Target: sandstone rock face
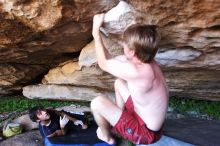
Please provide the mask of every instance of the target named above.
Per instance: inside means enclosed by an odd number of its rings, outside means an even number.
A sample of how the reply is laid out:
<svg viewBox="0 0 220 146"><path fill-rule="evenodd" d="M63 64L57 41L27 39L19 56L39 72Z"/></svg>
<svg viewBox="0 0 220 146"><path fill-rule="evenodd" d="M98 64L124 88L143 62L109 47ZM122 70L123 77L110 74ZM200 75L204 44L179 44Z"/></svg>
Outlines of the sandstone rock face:
<svg viewBox="0 0 220 146"><path fill-rule="evenodd" d="M131 25L137 23L156 25L161 34L160 49L156 57L163 69L172 95L176 95L184 97L194 97L200 99L219 100L220 85L218 76L220 71L220 26L220 1L216 0L210 1L207 0L201 1L190 0L186 1L180 1L176 0L172 1L157 0L151 1L138 0L114 1L63 1L59 0L55 1L43 1L39 2L33 1L3 1L0 9L2 12L0 16L1 22L0 27L2 31L0 39L1 52L0 63L8 62L25 63L31 65L39 64L51 68L55 64L66 62L48 72L44 77L42 83L46 85L53 84L77 86L85 86L88 88L105 90L113 92L113 84L114 78L108 74L100 70L97 66L94 49L94 43L88 44L92 39L91 32L92 18L95 13L109 10L106 14L103 29L103 41L106 47L114 57L115 56L122 53L122 48L120 45L121 35L126 28ZM79 62L73 61L64 62L71 57L66 53L78 52L83 46L87 47L81 51L79 58ZM33 80L35 75L28 75L29 81ZM6 93L6 89L1 91ZM51 16L54 12L56 15ZM41 70L41 74L45 71ZM11 87L16 84L11 84ZM5 79L3 74L2 78Z"/></svg>
<svg viewBox="0 0 220 146"><path fill-rule="evenodd" d="M38 76L45 74L47 71L48 67L46 67L42 65L27 65L23 64L5 63L0 63L0 86L0 93L4 95L15 93L21 90L23 86L24 86L28 83L30 83L33 79L37 80Z"/></svg>
<svg viewBox="0 0 220 146"><path fill-rule="evenodd" d="M21 125L22 126L22 130L23 132L28 131L35 129L38 129L39 124L36 122L31 121L29 114L24 114L26 115L23 115L17 118L12 121L13 123L17 123Z"/></svg>
<svg viewBox="0 0 220 146"><path fill-rule="evenodd" d="M211 48L219 48L219 16L220 12L219 8L220 4L218 0L215 0L211 2L207 0L203 1L196 1L192 0L186 1L162 1L160 0L144 2L144 0L139 0L137 1L133 0L129 0L130 4L139 12L147 15L141 15L145 22L156 25L162 28L162 46L171 46L175 47L190 46L199 50L204 51Z"/></svg>
<svg viewBox="0 0 220 146"><path fill-rule="evenodd" d="M160 64L165 74L168 85L170 87L171 95L177 95L183 97L195 97L199 99L219 100L220 85L218 76L220 68L220 59L219 55L220 41L219 33L220 29L219 27L220 21L220 11L218 8L220 5L220 1L214 1L210 3L209 1L173 1L163 1L159 0L147 2L143 0L128 0L127 3L121 2L114 8L109 11L108 12L105 17L105 22L104 29L109 34L108 38L116 42L120 40L122 32L129 26L135 23L140 23L156 25L161 34L160 50L156 56L156 59ZM108 42L106 46L111 46Z"/></svg>
<svg viewBox="0 0 220 146"><path fill-rule="evenodd" d="M112 8L115 4L119 3L115 0L111 1L107 0L100 1L96 0L75 1L49 0L37 1L31 0L0 0L0 44L0 63L1 67L0 88L1 86L0 94L6 94L13 93L17 91L21 91L21 87L36 81L36 77L45 73L51 67L74 57L72 53L80 51L82 47L86 45L92 38L91 34L92 20L93 15L102 11L106 11ZM31 71L16 69L23 65L24 66L29 66L30 70ZM16 70L9 75L14 77L9 77L6 71L12 69ZM24 74L23 78L17 76L17 74ZM5 65L5 63L10 63L10 65ZM6 81L11 83L6 85ZM40 66L37 68L34 66Z"/></svg>
<svg viewBox="0 0 220 146"><path fill-rule="evenodd" d="M47 75L45 75L42 81L43 84L51 84L68 85L83 86L97 88L107 90L113 90L113 84L114 77L105 72L104 72L96 65L89 67L85 67L79 68L78 62L68 62L68 63L53 69L51 69Z"/></svg>
<svg viewBox="0 0 220 146"><path fill-rule="evenodd" d="M30 85L28 86L23 88L23 95L29 98L34 99L47 99L52 100L77 101L83 100L86 101L90 101L94 98L101 95L105 95L109 97L110 99L114 100L114 95L110 92L100 90L92 88L82 87L68 86L60 85L62 86L56 85Z"/></svg>

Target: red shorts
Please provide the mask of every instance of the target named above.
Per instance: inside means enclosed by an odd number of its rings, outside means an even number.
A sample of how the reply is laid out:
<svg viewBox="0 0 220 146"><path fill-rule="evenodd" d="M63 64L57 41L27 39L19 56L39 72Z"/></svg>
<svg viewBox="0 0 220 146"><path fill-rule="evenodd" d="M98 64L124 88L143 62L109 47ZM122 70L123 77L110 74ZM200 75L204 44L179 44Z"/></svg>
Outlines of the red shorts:
<svg viewBox="0 0 220 146"><path fill-rule="evenodd" d="M120 118L116 124L113 128L113 132L119 133L122 137L129 140L135 144L150 144L155 142L160 139L160 138L162 134L162 127L161 130L157 131L156 132L149 129L147 127L143 120L139 117L137 113L135 113L133 104L131 96L130 96L125 104L125 108Z"/></svg>

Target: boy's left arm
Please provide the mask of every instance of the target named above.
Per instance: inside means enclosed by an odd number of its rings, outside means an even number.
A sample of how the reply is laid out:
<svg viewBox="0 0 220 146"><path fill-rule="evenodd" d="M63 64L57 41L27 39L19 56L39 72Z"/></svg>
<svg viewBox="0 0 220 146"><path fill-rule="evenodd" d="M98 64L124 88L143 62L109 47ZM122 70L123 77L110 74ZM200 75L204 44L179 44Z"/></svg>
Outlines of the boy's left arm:
<svg viewBox="0 0 220 146"><path fill-rule="evenodd" d="M87 129L88 125L87 127L87 124L86 124L82 121L67 115L67 116L70 120L71 121L76 125L81 125L82 127L82 129Z"/></svg>
<svg viewBox="0 0 220 146"><path fill-rule="evenodd" d="M82 129L87 129L88 125L87 127L87 124L83 123L83 121L77 119L70 116L64 112L60 112L61 116L65 116L76 125L81 125L82 127Z"/></svg>
<svg viewBox="0 0 220 146"><path fill-rule="evenodd" d="M100 67L105 66L106 61L111 57L110 55L103 44L103 43L100 33L100 28L103 23L104 19L104 13L100 14L96 14L93 19L93 25L92 34L94 38L95 44L96 54L98 63Z"/></svg>
<svg viewBox="0 0 220 146"><path fill-rule="evenodd" d="M120 60L122 59L115 58L111 58L111 56L108 52L103 43L102 40L100 33L100 28L103 23L104 19L104 14L98 14L94 16L93 21L93 28L92 32L94 39L95 43L95 47L98 64L101 69L119 78L126 80L132 77L136 73L133 66L129 64L125 61L123 61L127 59ZM124 56L123 58L125 58Z"/></svg>

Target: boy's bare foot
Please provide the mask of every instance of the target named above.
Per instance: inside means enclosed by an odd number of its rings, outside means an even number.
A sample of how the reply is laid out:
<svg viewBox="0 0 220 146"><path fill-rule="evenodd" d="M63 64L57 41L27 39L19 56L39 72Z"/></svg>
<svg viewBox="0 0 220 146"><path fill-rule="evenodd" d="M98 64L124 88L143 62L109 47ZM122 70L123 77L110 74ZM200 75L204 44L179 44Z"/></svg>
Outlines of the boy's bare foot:
<svg viewBox="0 0 220 146"><path fill-rule="evenodd" d="M101 140L106 142L107 143L113 145L111 144L115 144L115 140L111 137L108 137L104 136L100 128L99 126L96 132L97 133L97 137Z"/></svg>

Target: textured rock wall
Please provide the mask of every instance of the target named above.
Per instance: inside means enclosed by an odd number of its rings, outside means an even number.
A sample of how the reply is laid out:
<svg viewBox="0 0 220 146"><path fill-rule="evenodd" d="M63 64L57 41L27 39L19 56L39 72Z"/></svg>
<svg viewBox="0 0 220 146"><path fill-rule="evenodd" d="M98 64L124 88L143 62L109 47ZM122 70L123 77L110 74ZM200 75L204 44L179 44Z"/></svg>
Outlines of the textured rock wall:
<svg viewBox="0 0 220 146"><path fill-rule="evenodd" d="M99 89L103 94L107 91L113 91L113 85L114 77L100 70L97 66L93 43L88 44L92 39L91 32L92 18L95 13L106 12L105 21L103 28L105 33L107 33L107 37L103 35L104 43L109 50L114 56L122 53L119 42L123 31L130 25L136 23L142 23L156 25L161 34L161 38L160 49L156 57L164 72L172 95L176 95L184 97L193 97L198 99L219 100L220 85L218 76L220 72L220 0L153 0L148 1L142 0L111 1L107 0L100 1L92 0L81 1L75 0L63 0L49 1L51 0L38 1L0 0L0 19L1 21L0 26L1 30L0 39L0 64L2 64L2 73L0 77L1 94L5 94L15 91L23 86L28 84L40 75L44 74L50 68L53 68L47 75L45 75L42 82L44 86L52 84L59 84L59 88L63 86L71 86L71 91L80 86L93 89ZM24 65L32 71L23 72L19 69L16 73L24 74L18 78L14 72L9 79L7 73L7 69L11 64L15 69L18 65ZM73 53L81 50L79 60L68 60L73 57ZM39 97L34 94L28 93L29 97ZM65 62L56 68L53 67L62 62ZM25 94L30 89L25 88ZM41 67L34 68L33 65ZM11 84L6 84L6 80ZM15 90L11 90L18 86ZM7 63L7 68L4 64ZM20 81L23 81L21 85ZM86 47L82 50L85 45Z"/></svg>
<svg viewBox="0 0 220 146"><path fill-rule="evenodd" d="M105 0L101 1L97 0L83 0L85 1L65 0L0 0L0 64L1 68L0 73L0 94L3 95L15 92L20 91L23 86L31 83L32 82L37 82L36 78L48 72L48 69L60 63L73 58L75 56L74 52L80 51L83 46L90 42L92 38L91 34L92 18L95 13L102 11L106 11L113 7L118 2L114 0L113 1ZM8 74L8 70L11 70L13 67L13 71ZM24 66L23 71L19 66Z"/></svg>

